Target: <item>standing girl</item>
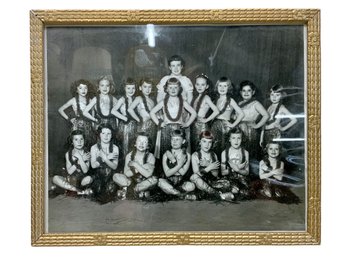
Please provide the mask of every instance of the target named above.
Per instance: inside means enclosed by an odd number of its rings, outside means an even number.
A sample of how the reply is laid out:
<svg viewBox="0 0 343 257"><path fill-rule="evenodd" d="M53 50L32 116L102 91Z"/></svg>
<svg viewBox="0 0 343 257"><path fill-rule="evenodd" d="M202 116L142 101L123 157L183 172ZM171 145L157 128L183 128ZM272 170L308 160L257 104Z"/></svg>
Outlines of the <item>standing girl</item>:
<svg viewBox="0 0 343 257"><path fill-rule="evenodd" d="M85 151L84 147L85 143L85 136L83 130L75 130L71 132L69 139L71 147L65 155L66 165L66 173L61 176L57 175L53 177L53 183L63 189L70 191L75 192L79 195L88 195L92 194L92 190L89 187L93 180L92 177L87 174L89 170L90 162L89 164L90 156L89 152Z"/></svg>
<svg viewBox="0 0 343 257"><path fill-rule="evenodd" d="M115 194L116 187L112 180L113 175L118 166L119 149L113 142L113 128L108 124L100 124L97 131L98 133L98 142L91 147L91 166L95 171L95 180L93 184L94 190L99 201L105 203L112 200Z"/></svg>
<svg viewBox="0 0 343 257"><path fill-rule="evenodd" d="M145 78L141 80L139 88L141 95L136 97L128 109L128 113L139 123L137 130L139 132L143 132L147 133L151 142L155 143L156 139L156 126L152 120L151 121L150 112L155 105L155 103L150 96L152 91L152 87L153 83L151 79ZM153 145L150 150L151 152L155 151ZM138 115L135 112L137 109Z"/></svg>
<svg viewBox="0 0 343 257"><path fill-rule="evenodd" d="M72 83L71 90L73 97L59 108L58 111L63 118L71 122L72 126L72 131L80 129L84 131L85 135L89 143L94 143L94 132L90 120L86 118L83 114L83 112L90 101L91 95L93 90L93 86L90 82L86 80L81 79ZM72 107L75 117L69 117L64 111L70 107Z"/></svg>
<svg viewBox="0 0 343 257"><path fill-rule="evenodd" d="M212 124L211 129L216 140L216 144L214 148L214 152L219 156L226 147L226 141L228 133L231 129L238 125L241 120L243 119L244 115L241 109L237 104L235 100L231 97L233 89L232 83L230 79L226 77L221 77L216 83L215 87L216 97L215 103L219 111L219 113L216 117ZM233 122L231 118L234 111L236 117Z"/></svg>
<svg viewBox="0 0 343 257"><path fill-rule="evenodd" d="M182 128L188 128L196 118L196 113L194 109L182 98L182 89L180 81L176 78L172 77L173 78L168 79L164 87L165 89L166 95L163 101L161 101L151 110L150 114L151 118L161 129L161 140L156 140L156 148L160 148L160 153L164 154L169 148L171 140L171 135L172 131ZM188 112L190 116L187 122L183 122L182 116L183 112ZM163 120L159 120L156 114L161 110L163 111Z"/></svg>
<svg viewBox="0 0 343 257"><path fill-rule="evenodd" d="M119 124L118 129L119 127L118 141L122 143L121 150L123 153L123 157L127 155L130 150L129 148L133 145L137 127L136 122L132 117L128 111L129 107L133 103L136 90L136 83L133 79L129 78L125 81L125 95L120 98L112 110L112 114L116 116L119 120Z"/></svg>
<svg viewBox="0 0 343 257"><path fill-rule="evenodd" d="M284 97L284 90L283 86L277 84L272 87L270 91L270 100L272 104L269 106L267 110L270 116L262 131L260 141L261 145L264 146L269 142L273 141L273 139L281 138L281 133L287 130L296 124L297 120L289 110L282 104L282 100ZM282 116L286 116L289 118L289 122L285 126L281 126Z"/></svg>
<svg viewBox="0 0 343 257"><path fill-rule="evenodd" d="M266 123L269 118L269 114L258 100L256 100L254 96L256 91L256 86L252 82L248 81L244 81L240 83L240 93L243 100L238 103L244 114L244 117L239 125L244 134L247 141L245 145L248 151L251 158L258 158L261 151L259 141L260 136L258 130ZM259 121L258 119L261 114L262 117Z"/></svg>
<svg viewBox="0 0 343 257"><path fill-rule="evenodd" d="M229 133L229 143L226 149L222 152L221 157L221 174L227 177L230 183L231 188L231 192L234 194L236 199L243 199L248 196L249 188L249 153L241 146L243 134L239 128L233 128Z"/></svg>
<svg viewBox="0 0 343 257"><path fill-rule="evenodd" d="M117 99L111 95L114 93L114 85L112 81L109 76L102 76L98 81L98 92L97 96L93 98L83 111L83 115L97 124L97 126L100 124L109 124L115 130L117 126L117 122L115 117L111 113L113 106L117 103ZM94 107L95 113L94 117L90 112Z"/></svg>
<svg viewBox="0 0 343 257"><path fill-rule="evenodd" d="M218 109L213 103L210 97L207 95L210 81L208 77L204 74L196 76L195 82L195 86L196 90L192 100L191 105L195 110L197 114L197 118L196 122L192 124L191 129L191 148L194 152L198 146L199 136L202 131L209 130L209 122L213 120L219 113ZM211 108L212 112L207 118L207 114Z"/></svg>

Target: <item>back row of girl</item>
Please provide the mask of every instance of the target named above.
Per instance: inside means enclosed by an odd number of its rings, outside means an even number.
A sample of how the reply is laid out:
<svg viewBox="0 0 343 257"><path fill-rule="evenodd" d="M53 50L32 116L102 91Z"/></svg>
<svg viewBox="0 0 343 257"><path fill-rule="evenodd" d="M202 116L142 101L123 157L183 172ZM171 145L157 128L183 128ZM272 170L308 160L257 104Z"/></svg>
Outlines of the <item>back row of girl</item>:
<svg viewBox="0 0 343 257"><path fill-rule="evenodd" d="M125 84L125 95L118 100L110 94L114 91L113 84L108 77L102 77L98 83L98 95L90 100L88 92L91 83L83 80L78 81L74 84L75 92L75 97L71 99L58 110L64 118L69 119L65 112L66 108L73 106L76 117L71 119L74 129L85 129L87 139L93 143L95 142L94 129L99 123L110 124L117 132L117 141L125 156L132 145L136 132L142 131L148 133L151 140L157 143L154 152L157 159L165 152L170 140L170 132L175 129L192 127L187 132L187 139L191 141L190 153L197 149L197 140L200 133L206 130L211 130L217 140L215 151L218 156L225 147L225 137L230 129L239 125L247 139L246 146L252 157L257 158L260 144L281 136L281 132L286 130L293 126L297 121L282 103L283 91L282 86L276 85L271 88L270 97L272 104L266 110L260 102L254 98L256 87L251 81L243 81L240 85L240 93L243 100L238 103L232 98L233 88L230 79L223 77L219 79L215 85L215 97L214 102L208 94L210 81L206 75L202 74L195 78L195 93L189 79L184 84L185 77L174 71L173 65L182 61L171 61L170 66L172 73L163 86L157 85L158 90L157 105L151 97L153 82L148 79L141 80L139 86L141 94L136 97L136 82L128 78ZM280 126L282 116L287 116L290 120L286 125ZM263 128L261 134L257 132L259 128Z"/></svg>

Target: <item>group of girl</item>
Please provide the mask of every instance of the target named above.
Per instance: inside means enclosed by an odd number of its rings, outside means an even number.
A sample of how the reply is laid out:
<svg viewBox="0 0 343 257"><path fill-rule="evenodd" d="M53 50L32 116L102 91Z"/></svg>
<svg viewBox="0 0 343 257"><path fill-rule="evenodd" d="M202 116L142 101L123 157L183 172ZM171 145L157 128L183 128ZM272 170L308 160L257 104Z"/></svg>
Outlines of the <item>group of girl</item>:
<svg viewBox="0 0 343 257"><path fill-rule="evenodd" d="M281 200L293 195L291 191L271 183L272 180L283 180L284 165L281 159L281 145L276 139L281 137L281 132L291 128L297 121L281 102L284 95L282 86L276 85L271 88L270 95L271 105L266 109L255 97L256 87L251 81L243 81L240 85L241 101L237 102L233 99L233 87L229 78L221 77L214 86L214 98L208 91L213 88L208 77L204 74L196 75L194 89L190 79L180 74L185 62L178 56L174 56L168 61L171 74L164 77L158 85L157 104L152 96L154 84L151 79L142 79L138 85L131 78L125 81L125 95L118 99L113 96L114 85L110 77L104 76L98 80L98 93L92 98L89 93L91 84L83 79L73 83L74 97L59 109L59 113L73 125L70 137L70 148L65 156L66 164L65 174L53 176L53 184L76 195L90 195L101 202L107 202L116 199L154 199L159 201L171 199L215 199L229 201L248 199L256 196ZM252 159L260 160L258 181L250 181L249 162ZM73 108L74 117L69 116L64 112L69 107ZM260 154L262 147L267 151L263 159ZM87 150L86 140L91 143L90 154ZM288 123L284 124L282 115L288 117ZM136 96L137 85L141 94Z"/></svg>

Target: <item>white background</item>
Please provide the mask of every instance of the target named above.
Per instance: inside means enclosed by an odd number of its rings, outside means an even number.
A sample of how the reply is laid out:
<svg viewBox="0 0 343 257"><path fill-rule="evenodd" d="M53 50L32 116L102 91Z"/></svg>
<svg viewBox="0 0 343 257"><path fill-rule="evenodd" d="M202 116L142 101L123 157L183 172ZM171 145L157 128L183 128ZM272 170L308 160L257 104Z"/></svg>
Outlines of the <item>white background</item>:
<svg viewBox="0 0 343 257"><path fill-rule="evenodd" d="M342 9L338 7L339 1L297 0L280 1L276 0L255 0L249 1L239 0L211 0L202 4L198 1L175 0L171 1L163 0L158 1L130 0L113 1L97 0L61 0L57 1L47 0L8 0L1 2L1 72L0 85L1 89L0 108L1 131L0 136L1 151L0 188L2 205L0 211L0 246L1 256L115 256L130 256L134 255L153 256L182 256L186 255L209 256L218 256L222 255L239 256L337 256L342 249L342 240L339 235L343 228L342 223L342 176L343 170L340 162L343 144L341 137L340 125L342 105L343 84L341 76L342 62ZM322 242L320 246L280 246L276 247L262 246L239 246L231 247L227 246L213 247L178 246L168 247L164 246L146 247L31 247L30 242L31 219L30 200L31 159L30 130L30 78L29 9L134 9L208 9L231 8L320 8L322 21L321 35L322 53Z"/></svg>

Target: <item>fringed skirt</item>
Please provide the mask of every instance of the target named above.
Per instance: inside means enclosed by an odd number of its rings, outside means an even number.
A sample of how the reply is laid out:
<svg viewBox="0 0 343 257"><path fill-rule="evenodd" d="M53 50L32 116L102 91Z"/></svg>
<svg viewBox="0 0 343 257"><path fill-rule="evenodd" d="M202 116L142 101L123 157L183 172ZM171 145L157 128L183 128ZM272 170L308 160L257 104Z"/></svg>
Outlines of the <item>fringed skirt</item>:
<svg viewBox="0 0 343 257"><path fill-rule="evenodd" d="M92 122L83 118L79 118L79 117L75 119L72 126L72 130L80 130L84 131L85 135L85 139L89 146L90 146L96 143L97 141L96 134L92 125Z"/></svg>
<svg viewBox="0 0 343 257"><path fill-rule="evenodd" d="M193 125L192 123L191 130L190 140L191 144L191 153L197 151L199 144L199 135L204 131L209 130L209 127L207 123L200 122L196 121Z"/></svg>
<svg viewBox="0 0 343 257"><path fill-rule="evenodd" d="M242 123L238 125L243 132L244 136L244 140L242 144L249 153L249 157L252 159L257 159L257 160L261 159L261 150L262 150L259 143L260 139L260 135L257 130L252 127L253 124L250 122L242 122Z"/></svg>
<svg viewBox="0 0 343 257"><path fill-rule="evenodd" d="M144 132L148 135L149 139L150 144L151 143L149 151L152 152L154 152L156 139L157 129L157 127L154 122L150 119L146 121L139 124L137 130L137 132Z"/></svg>
<svg viewBox="0 0 343 257"><path fill-rule="evenodd" d="M171 135L173 131L177 129L181 129L181 125L180 124L172 123L171 124L167 124L164 128L161 129L161 133L160 148L160 156L164 156L163 155L166 151L171 149Z"/></svg>
<svg viewBox="0 0 343 257"><path fill-rule="evenodd" d="M266 179L262 179L264 180L257 180L252 183L250 189L250 194L252 198L259 199L267 199L274 200L280 203L291 204L297 204L301 202L298 196L293 193L290 189L289 187L281 185L274 184L270 181Z"/></svg>
<svg viewBox="0 0 343 257"><path fill-rule="evenodd" d="M118 144L120 147L120 151L122 154L122 158L125 159L126 155L133 149L136 137L137 129L137 125L136 121L132 120L131 120L126 123L122 121L119 122L118 131Z"/></svg>
<svg viewBox="0 0 343 257"><path fill-rule="evenodd" d="M263 139L263 146L266 146L267 144L267 143L271 142L275 139L277 139L281 138L281 133L280 129L276 128L275 128L268 130L264 130Z"/></svg>
<svg viewBox="0 0 343 257"><path fill-rule="evenodd" d="M216 154L219 159L220 157L222 152L226 147L228 142L228 138L227 137L230 130L230 129L227 125L228 121L224 120L217 119L212 123L211 130L212 134L213 132L214 137L214 141L213 150Z"/></svg>

